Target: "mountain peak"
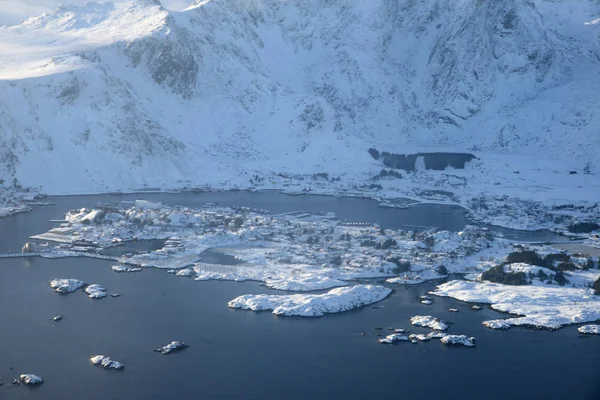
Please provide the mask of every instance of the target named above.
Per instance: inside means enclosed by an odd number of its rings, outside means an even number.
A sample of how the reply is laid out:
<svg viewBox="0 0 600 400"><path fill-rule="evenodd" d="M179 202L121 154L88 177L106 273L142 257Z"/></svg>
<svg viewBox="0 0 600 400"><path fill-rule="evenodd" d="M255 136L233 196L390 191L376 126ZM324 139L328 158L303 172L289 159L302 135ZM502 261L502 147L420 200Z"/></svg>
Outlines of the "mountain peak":
<svg viewBox="0 0 600 400"><path fill-rule="evenodd" d="M45 13L40 16L27 19L22 25L22 27L31 29L60 30L75 30L88 28L108 20L114 21L119 14L144 10L148 13L164 11L159 0L130 0L125 2L87 2L83 5L69 5L61 4L53 13Z"/></svg>
<svg viewBox="0 0 600 400"><path fill-rule="evenodd" d="M94 51L116 43L128 43L139 38L150 35L166 26L169 13L155 0L133 0L135 1L113 3L109 2L89 2L81 6L61 5L55 12L26 20L23 24L0 29L0 79L21 79L58 73L80 68L81 63L68 61L73 53Z"/></svg>
<svg viewBox="0 0 600 400"><path fill-rule="evenodd" d="M598 25L584 25L598 17L594 1L449 1L377 0L284 1L278 0L198 0L184 11L170 14L154 0L140 0L121 3L89 3L80 7L62 7L54 13L34 18L17 27L0 28L0 146L13 155L0 157L25 184L35 185L58 181L63 173L77 173L85 184L97 188L100 182L86 183L83 168L56 169L39 179L26 168L41 161L54 166L60 150L98 176L106 159L128 180L132 169L149 182L163 173L183 179L199 179L214 159L231 166L252 164L259 169L282 164L303 174L308 165L324 165L332 156L352 162L346 153L358 154L372 146L395 153L406 147L476 148L495 151L554 155L569 163L598 165L595 149L600 147L596 126L600 125L600 81L589 78L600 75ZM88 148L98 152L100 164L83 155ZM363 172L370 167L365 160L357 169Z"/></svg>

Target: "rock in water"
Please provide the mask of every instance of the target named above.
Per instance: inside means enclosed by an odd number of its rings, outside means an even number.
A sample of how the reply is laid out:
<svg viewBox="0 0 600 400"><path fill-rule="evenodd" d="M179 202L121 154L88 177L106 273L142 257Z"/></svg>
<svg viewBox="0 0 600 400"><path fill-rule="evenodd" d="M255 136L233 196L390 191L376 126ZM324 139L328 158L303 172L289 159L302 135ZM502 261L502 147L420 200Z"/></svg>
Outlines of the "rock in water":
<svg viewBox="0 0 600 400"><path fill-rule="evenodd" d="M411 334L409 337L410 340L414 342L415 341L427 341L431 340L431 337L429 335L421 334Z"/></svg>
<svg viewBox="0 0 600 400"><path fill-rule="evenodd" d="M113 360L109 357L102 355L98 355L90 357L90 362L94 365L101 366L106 369L115 369L119 370L124 368L123 364L117 361Z"/></svg>
<svg viewBox="0 0 600 400"><path fill-rule="evenodd" d="M182 270L178 270L175 275L178 276L187 277L191 277L196 273L191 269L180 269Z"/></svg>
<svg viewBox="0 0 600 400"><path fill-rule="evenodd" d="M432 339L440 339L446 335L445 333L441 332L433 331L435 332L430 332L427 336Z"/></svg>
<svg viewBox="0 0 600 400"><path fill-rule="evenodd" d="M578 328L578 332L585 334L593 334L600 335L600 325L591 324L589 325L585 325Z"/></svg>
<svg viewBox="0 0 600 400"><path fill-rule="evenodd" d="M20 382L24 383L25 384L34 386L35 385L39 385L43 383L44 381L42 377L32 374L21 374L20 377Z"/></svg>
<svg viewBox="0 0 600 400"><path fill-rule="evenodd" d="M49 280L49 284L56 292L61 293L70 293L75 291L82 287L86 283L80 280L74 279L59 279L57 278L50 281Z"/></svg>
<svg viewBox="0 0 600 400"><path fill-rule="evenodd" d="M465 335L444 335L440 340L443 344L448 345L462 345L467 347L471 347L475 346L475 338L473 337L468 337Z"/></svg>
<svg viewBox="0 0 600 400"><path fill-rule="evenodd" d="M382 344L392 344L396 342L403 341L407 341L410 339L406 336L398 333L394 333L394 334L389 335L382 339L379 339L378 342Z"/></svg>
<svg viewBox="0 0 600 400"><path fill-rule="evenodd" d="M497 320L490 320L482 322L483 325L488 328L498 330L505 330L510 328L511 326L505 320L499 319Z"/></svg>
<svg viewBox="0 0 600 400"><path fill-rule="evenodd" d="M172 341L171 343L167 345L155 350L157 352L159 352L163 354L168 354L174 352L179 351L185 348L189 347L185 342L177 341Z"/></svg>
<svg viewBox="0 0 600 400"><path fill-rule="evenodd" d="M116 272L127 272L129 273L134 272L138 272L142 271L142 268L136 267L129 267L118 265L114 265L116 266L112 266L111 269Z"/></svg>
<svg viewBox="0 0 600 400"><path fill-rule="evenodd" d="M102 285L96 284L90 284L92 285L88 285L85 289L86 294L87 293L89 298L93 299L97 299L102 298L107 296L107 291Z"/></svg>
<svg viewBox="0 0 600 400"><path fill-rule="evenodd" d="M430 328L435 330L444 331L448 328L447 324L443 321L437 318L430 316L412 316L410 321L412 325Z"/></svg>
<svg viewBox="0 0 600 400"><path fill-rule="evenodd" d="M384 299L391 293L391 289L382 286L370 285L358 285L350 287L340 287L321 294L264 295L266 294L239 296L228 303L229 308L237 308L256 311L271 310L273 314L280 315L312 317L321 316L327 313L336 313L350 310L378 302Z"/></svg>

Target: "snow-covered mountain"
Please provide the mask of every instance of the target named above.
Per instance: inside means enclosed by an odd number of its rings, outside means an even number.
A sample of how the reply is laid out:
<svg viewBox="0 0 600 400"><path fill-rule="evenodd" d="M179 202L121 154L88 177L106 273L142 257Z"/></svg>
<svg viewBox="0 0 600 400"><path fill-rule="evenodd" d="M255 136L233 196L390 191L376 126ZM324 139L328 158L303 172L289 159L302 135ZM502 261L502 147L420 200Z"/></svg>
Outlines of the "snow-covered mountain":
<svg viewBox="0 0 600 400"><path fill-rule="evenodd" d="M181 12L167 12L157 0L138 0L126 3L89 3L81 7L62 6L54 13L32 18L17 26L0 28L0 178L53 193L109 191L130 188L233 184L247 185L251 176L279 172L305 174L324 172L350 178L371 176L381 166L367 154L368 147L399 153L445 149L490 154L516 154L582 171L600 172L600 1L596 0L328 0L200 0Z"/></svg>

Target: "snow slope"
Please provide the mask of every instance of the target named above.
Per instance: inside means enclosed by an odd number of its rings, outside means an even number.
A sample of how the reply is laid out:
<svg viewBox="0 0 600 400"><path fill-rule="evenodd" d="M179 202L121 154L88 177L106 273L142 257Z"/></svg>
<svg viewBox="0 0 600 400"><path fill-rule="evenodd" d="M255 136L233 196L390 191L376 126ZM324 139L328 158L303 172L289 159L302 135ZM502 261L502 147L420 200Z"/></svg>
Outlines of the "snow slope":
<svg viewBox="0 0 600 400"><path fill-rule="evenodd" d="M350 310L381 301L391 294L391 289L382 286L368 285L358 285L349 287L336 288L322 294L264 295L266 294L252 295L252 294L240 296L227 303L230 308L235 308L255 311L272 310L272 314L279 315L313 317L322 316L327 313L337 313Z"/></svg>
<svg viewBox="0 0 600 400"><path fill-rule="evenodd" d="M515 317L484 322L485 326L495 329L506 329L511 326L528 326L552 329L557 329L564 325L600 320L600 299L593 295L593 290L589 288L567 288L549 285L543 286L513 286L484 282L484 283L454 280L438 286L432 294L440 296L452 297L462 301L484 303L490 303L493 309L504 312L517 315Z"/></svg>
<svg viewBox="0 0 600 400"><path fill-rule="evenodd" d="M248 187L256 174L263 178L261 186L280 185L275 173L302 174L325 172L342 178L340 186L365 181L382 168L366 151L370 146L397 153L440 150L471 151L481 158L452 179L439 172L416 173L413 185L457 190L471 196L488 191L496 195L595 201L593 192L599 188L600 106L600 42L600 6L596 0L466 1L359 0L305 1L296 0L198 1L182 12L168 12L156 0L137 0L127 3L88 3L82 7L67 6L12 27L0 27L0 179L51 193L101 192L148 187L172 188L189 186ZM581 172L587 167L591 174L562 179L570 168ZM469 184L457 185L464 177Z"/></svg>

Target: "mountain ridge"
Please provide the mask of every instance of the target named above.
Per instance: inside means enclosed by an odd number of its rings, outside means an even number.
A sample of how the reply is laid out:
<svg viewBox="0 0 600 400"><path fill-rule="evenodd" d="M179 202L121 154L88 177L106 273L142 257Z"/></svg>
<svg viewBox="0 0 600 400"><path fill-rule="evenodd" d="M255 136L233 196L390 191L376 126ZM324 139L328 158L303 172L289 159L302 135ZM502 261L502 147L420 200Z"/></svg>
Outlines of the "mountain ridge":
<svg viewBox="0 0 600 400"><path fill-rule="evenodd" d="M90 3L80 7L60 7L57 12L26 20L22 25L0 29L0 115L0 170L8 179L49 192L80 190L107 191L146 186L220 185L226 182L242 185L257 173L298 173L333 172L353 180L367 178L376 166L365 150L372 146L397 153L434 148L521 154L543 154L570 168L598 172L600 137L597 133L600 84L591 78L600 75L600 25L590 24L600 13L599 2L505 1L416 2L410 1L311 2L263 0L240 2L219 0L197 1L181 12L169 12L154 0L138 0L125 3Z"/></svg>

